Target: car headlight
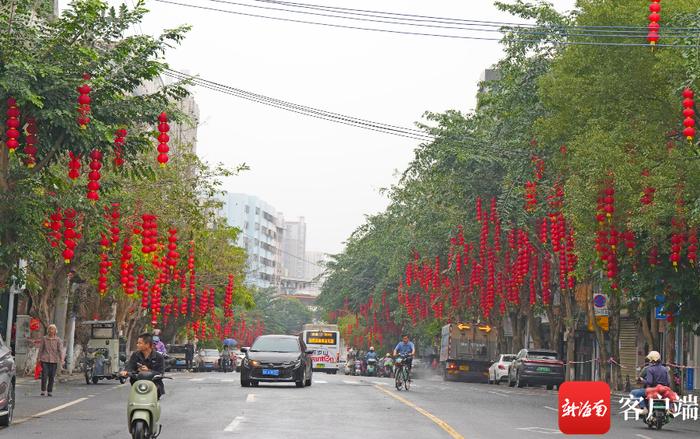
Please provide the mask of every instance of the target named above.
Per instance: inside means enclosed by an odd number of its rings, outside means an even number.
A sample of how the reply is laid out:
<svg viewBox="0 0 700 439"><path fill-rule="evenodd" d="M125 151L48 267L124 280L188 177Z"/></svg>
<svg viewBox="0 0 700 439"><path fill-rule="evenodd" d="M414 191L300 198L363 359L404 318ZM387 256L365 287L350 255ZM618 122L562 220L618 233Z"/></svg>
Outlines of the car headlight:
<svg viewBox="0 0 700 439"><path fill-rule="evenodd" d="M144 394L148 393L149 389L149 385L146 383L140 383L136 385L136 391L140 394Z"/></svg>
<svg viewBox="0 0 700 439"><path fill-rule="evenodd" d="M260 366L260 362L256 360L248 360L248 365L252 367L258 367Z"/></svg>

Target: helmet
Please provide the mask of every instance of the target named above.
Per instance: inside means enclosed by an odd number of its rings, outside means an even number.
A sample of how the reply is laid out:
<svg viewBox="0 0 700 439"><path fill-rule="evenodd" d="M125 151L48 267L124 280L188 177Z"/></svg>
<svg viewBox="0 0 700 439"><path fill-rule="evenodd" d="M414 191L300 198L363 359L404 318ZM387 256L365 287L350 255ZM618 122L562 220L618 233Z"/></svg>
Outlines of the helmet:
<svg viewBox="0 0 700 439"><path fill-rule="evenodd" d="M159 342L160 340L161 339L157 336L153 336L153 339L152 337L153 342Z"/></svg>
<svg viewBox="0 0 700 439"><path fill-rule="evenodd" d="M649 361L656 362L660 361L661 360L661 356L659 352L655 351L650 351L646 357Z"/></svg>
<svg viewBox="0 0 700 439"><path fill-rule="evenodd" d="M392 354L388 353L387 352L386 357L391 357L391 355Z"/></svg>
<svg viewBox="0 0 700 439"><path fill-rule="evenodd" d="M372 345L369 349L370 351L374 351L374 347Z"/></svg>

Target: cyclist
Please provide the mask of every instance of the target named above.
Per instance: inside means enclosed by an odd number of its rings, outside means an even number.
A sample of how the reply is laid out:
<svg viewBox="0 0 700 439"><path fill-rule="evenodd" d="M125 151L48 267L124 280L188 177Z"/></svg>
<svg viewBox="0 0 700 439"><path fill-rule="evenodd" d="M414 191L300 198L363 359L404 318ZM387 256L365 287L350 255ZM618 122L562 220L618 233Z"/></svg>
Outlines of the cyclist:
<svg viewBox="0 0 700 439"><path fill-rule="evenodd" d="M668 387L670 387L671 381L669 369L661 363L661 355L656 351L650 351L646 358L649 362L649 365L643 368L638 379L645 386L642 388L632 390L631 397L635 398L639 400L639 408L642 409L642 415L648 414L648 410L645 398L646 388L661 385Z"/></svg>
<svg viewBox="0 0 700 439"><path fill-rule="evenodd" d="M408 375L410 381L410 375L412 364L412 359L415 355L415 345L410 340L408 334L402 334L402 340L396 346L393 353L395 357L399 355L406 356L404 363L405 367L407 367Z"/></svg>

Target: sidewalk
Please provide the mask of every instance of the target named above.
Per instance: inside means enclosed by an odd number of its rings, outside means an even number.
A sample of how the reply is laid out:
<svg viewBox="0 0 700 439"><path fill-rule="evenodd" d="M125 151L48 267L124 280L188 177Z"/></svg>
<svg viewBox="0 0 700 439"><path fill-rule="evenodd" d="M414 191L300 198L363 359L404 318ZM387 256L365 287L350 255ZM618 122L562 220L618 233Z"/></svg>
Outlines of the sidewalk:
<svg viewBox="0 0 700 439"><path fill-rule="evenodd" d="M57 383L84 382L84 375L81 373L73 373L72 375L66 374L57 374L55 380ZM33 376L28 376L24 377L16 377L16 383L20 385L26 384L30 384L34 382L40 382L40 378L35 380Z"/></svg>

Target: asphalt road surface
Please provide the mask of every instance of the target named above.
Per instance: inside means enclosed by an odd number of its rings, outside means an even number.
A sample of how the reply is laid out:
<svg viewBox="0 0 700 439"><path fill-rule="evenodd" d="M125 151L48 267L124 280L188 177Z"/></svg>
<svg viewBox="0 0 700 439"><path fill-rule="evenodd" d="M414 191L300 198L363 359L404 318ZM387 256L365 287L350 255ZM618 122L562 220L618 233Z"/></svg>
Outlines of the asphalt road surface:
<svg viewBox="0 0 700 439"><path fill-rule="evenodd" d="M305 388L283 385L262 385L256 388L241 388L238 374L208 373L172 373L174 380L166 382L166 395L162 400L163 439L226 438L250 437L259 439L340 438L385 439L390 438L451 439L544 439L562 434L558 429L557 392L538 388L513 388L484 384L445 382L435 376L414 380L411 390L398 392L390 379L314 374L312 386ZM39 396L38 381L21 380L17 387L17 406L14 425L0 431L0 438L41 438L60 439L129 438L126 423L126 403L129 383L121 385L116 381L105 381L89 386L77 380L57 385L52 398ZM641 421L624 421L619 414L619 405L613 396L613 425L606 437L633 439L700 438L700 421L674 419L660 431L649 430Z"/></svg>

